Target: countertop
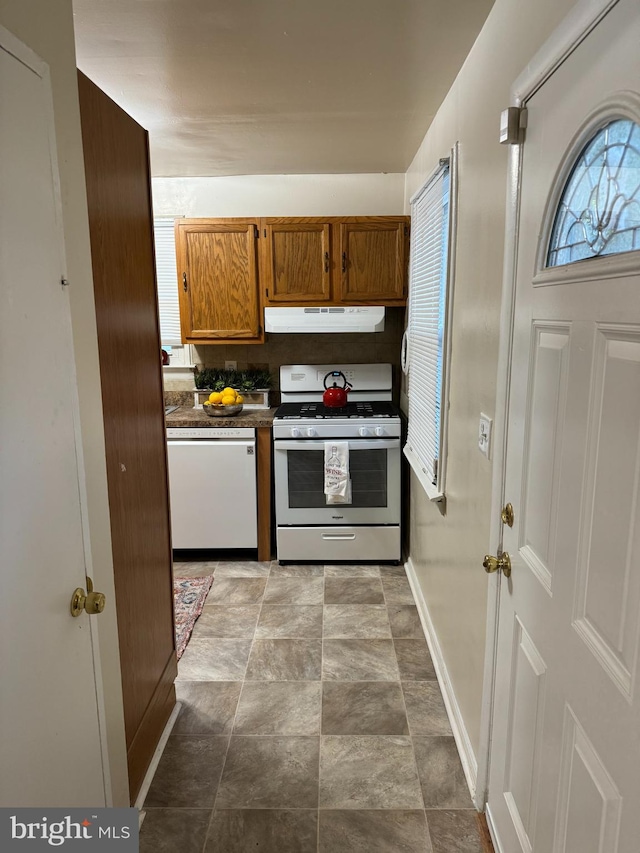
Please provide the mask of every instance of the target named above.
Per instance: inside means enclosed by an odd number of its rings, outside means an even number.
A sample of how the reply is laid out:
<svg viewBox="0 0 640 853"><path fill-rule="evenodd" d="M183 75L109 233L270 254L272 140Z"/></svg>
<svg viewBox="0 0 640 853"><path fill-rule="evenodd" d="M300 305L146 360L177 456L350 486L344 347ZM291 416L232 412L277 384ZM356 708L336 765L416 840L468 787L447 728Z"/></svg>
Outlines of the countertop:
<svg viewBox="0 0 640 853"><path fill-rule="evenodd" d="M271 428L276 410L276 407L268 409L245 409L237 415L230 417L209 417L201 408L197 409L191 407L180 407L175 411L165 416L166 427L198 427L202 428L233 427L259 428L264 427Z"/></svg>

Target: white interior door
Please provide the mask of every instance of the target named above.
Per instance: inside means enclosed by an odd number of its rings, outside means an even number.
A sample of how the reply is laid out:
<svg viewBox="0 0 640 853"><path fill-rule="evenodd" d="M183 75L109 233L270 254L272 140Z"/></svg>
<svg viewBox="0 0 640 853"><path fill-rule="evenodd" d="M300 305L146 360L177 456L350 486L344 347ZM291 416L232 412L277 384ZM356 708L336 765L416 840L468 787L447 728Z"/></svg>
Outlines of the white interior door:
<svg viewBox="0 0 640 853"><path fill-rule="evenodd" d="M76 587L86 587L84 539L80 481L76 391L68 295L60 280L64 273L50 87L47 67L7 32L0 27L0 555L2 589L0 596L0 806L102 806L106 800L90 619L86 614L74 619L70 613L71 594Z"/></svg>
<svg viewBox="0 0 640 853"><path fill-rule="evenodd" d="M503 853L636 853L640 848L640 703L638 677L638 645L640 622L640 573L638 511L640 457L640 230L635 232L636 250L545 269L548 240L560 190L585 143L610 121L627 116L640 123L640 25L637 0L621 0L527 103L529 112L523 160L514 335L504 496L515 508L515 525L504 529L504 548L512 557L512 578L501 580L494 716L490 762L488 813ZM640 223L640 190L628 205L613 153L592 163L575 229L588 234L597 247L609 239L608 228ZM634 181L640 186L640 151L629 148L624 158Z"/></svg>

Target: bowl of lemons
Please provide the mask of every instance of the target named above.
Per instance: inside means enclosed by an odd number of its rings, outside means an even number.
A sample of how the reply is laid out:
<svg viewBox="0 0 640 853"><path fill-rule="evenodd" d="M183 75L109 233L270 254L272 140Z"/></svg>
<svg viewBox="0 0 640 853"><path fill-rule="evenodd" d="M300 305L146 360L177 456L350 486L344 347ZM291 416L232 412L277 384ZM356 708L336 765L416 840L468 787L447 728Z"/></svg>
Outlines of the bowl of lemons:
<svg viewBox="0 0 640 853"><path fill-rule="evenodd" d="M206 414L212 417L229 417L239 414L243 408L243 397L233 388L228 387L220 391L215 391L211 393L208 400L203 403L203 408Z"/></svg>

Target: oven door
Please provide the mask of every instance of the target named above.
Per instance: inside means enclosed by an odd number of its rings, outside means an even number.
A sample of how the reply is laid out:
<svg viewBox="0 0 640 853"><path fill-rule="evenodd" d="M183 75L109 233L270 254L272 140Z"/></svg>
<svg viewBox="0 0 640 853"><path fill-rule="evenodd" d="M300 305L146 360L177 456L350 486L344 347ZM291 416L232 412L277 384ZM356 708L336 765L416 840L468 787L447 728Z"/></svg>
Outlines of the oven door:
<svg viewBox="0 0 640 853"><path fill-rule="evenodd" d="M276 525L327 525L400 524L400 438L390 439L349 439L349 465L352 488L352 503L327 505L327 497L324 493L324 440L274 440L274 454L276 513Z"/></svg>

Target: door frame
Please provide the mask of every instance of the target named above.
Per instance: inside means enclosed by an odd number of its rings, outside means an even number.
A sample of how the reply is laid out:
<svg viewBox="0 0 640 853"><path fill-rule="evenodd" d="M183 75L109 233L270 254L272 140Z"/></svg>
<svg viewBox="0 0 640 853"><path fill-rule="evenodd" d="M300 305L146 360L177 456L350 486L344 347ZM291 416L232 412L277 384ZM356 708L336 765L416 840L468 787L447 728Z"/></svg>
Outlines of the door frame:
<svg viewBox="0 0 640 853"><path fill-rule="evenodd" d="M505 230L499 348L496 390L494 463L492 477L490 540L491 554L501 548L503 527L500 516L505 497L504 487L514 323L523 144L522 140L509 146L505 219ZM519 108L534 95L620 0L579 0L526 66L510 88L509 105ZM488 579L486 641L477 782L474 803L478 810L484 811L487 800L491 750L501 575L495 572ZM492 837L496 845L496 835L489 823Z"/></svg>
<svg viewBox="0 0 640 853"><path fill-rule="evenodd" d="M59 267L63 282L67 281L66 235L64 227L61 183L58 159L53 86L49 64L8 29L0 23L0 48L37 75L45 88L46 118L48 129L48 142L56 217L57 239L59 255ZM68 303L67 320L67 331L72 357L74 374L71 386L71 409L77 465L77 484L82 534L85 575L93 576L87 487L81 427L80 404L75 372L75 358L74 339L70 303ZM110 765L108 738L108 720L100 654L99 629L95 619L86 618L90 637L98 723L100 738L101 772L105 807L114 806L114 796Z"/></svg>

